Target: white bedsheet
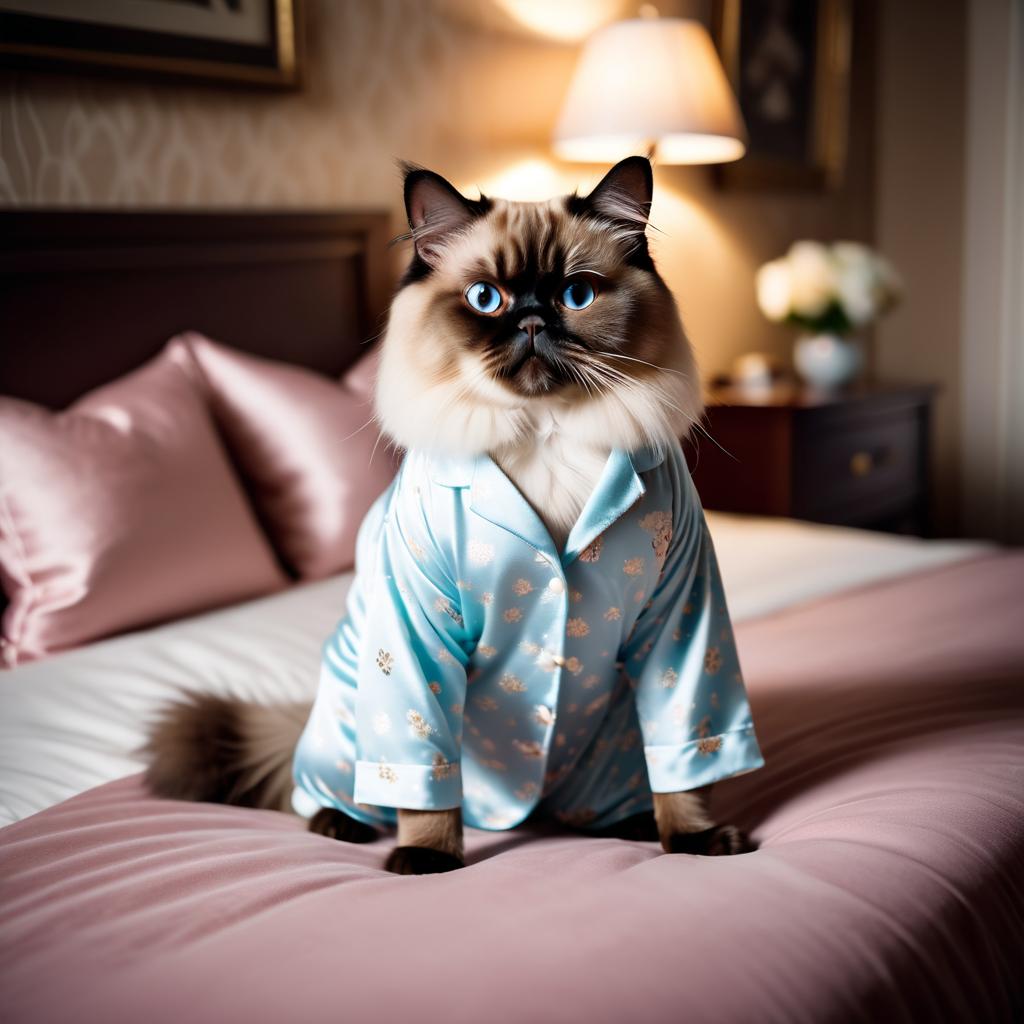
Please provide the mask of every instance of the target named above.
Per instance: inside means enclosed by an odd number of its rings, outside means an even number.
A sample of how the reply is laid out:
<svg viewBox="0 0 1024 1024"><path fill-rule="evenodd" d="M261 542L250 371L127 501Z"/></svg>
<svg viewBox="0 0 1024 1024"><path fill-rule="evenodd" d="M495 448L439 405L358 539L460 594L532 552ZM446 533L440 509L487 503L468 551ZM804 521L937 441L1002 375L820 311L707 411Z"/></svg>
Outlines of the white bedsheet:
<svg viewBox="0 0 1024 1024"><path fill-rule="evenodd" d="M991 544L974 541L938 541L778 519L711 513L706 514L716 549L733 621L758 617L833 593L885 579L937 567L991 549Z"/></svg>
<svg viewBox="0 0 1024 1024"><path fill-rule="evenodd" d="M311 697L316 685L320 645L341 615L351 573L297 587L277 595L100 643L0 673L0 825L17 820L94 786L138 771L142 765L136 754L153 711L184 688L235 694L267 701ZM734 620L741 621L876 580L934 567L977 553L984 545L962 542L931 542L785 521L711 514L709 518Z"/></svg>

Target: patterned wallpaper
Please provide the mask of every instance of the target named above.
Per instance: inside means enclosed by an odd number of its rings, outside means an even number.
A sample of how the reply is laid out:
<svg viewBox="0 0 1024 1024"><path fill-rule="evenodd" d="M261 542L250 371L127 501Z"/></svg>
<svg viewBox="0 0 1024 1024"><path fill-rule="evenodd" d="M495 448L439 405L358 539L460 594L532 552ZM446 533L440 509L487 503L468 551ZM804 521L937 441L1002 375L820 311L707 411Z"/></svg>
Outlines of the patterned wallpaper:
<svg viewBox="0 0 1024 1024"><path fill-rule="evenodd" d="M0 72L0 205L129 206L307 206L386 207L393 211L396 232L402 223L396 159L405 158L436 168L463 185L489 183L528 157L541 164L554 190L590 185L602 168L551 164L547 142L576 59L577 47L517 27L506 12L527 0L307 0L308 54L305 89L298 93L276 93L80 76ZM855 173L849 190L832 196L774 197L717 194L705 169L658 169L658 199L652 216L660 230L655 249L666 278L677 294L707 372L724 369L736 353L756 347L787 355L789 334L764 324L753 302L753 270L800 235L863 237L871 231L870 174ZM662 0L661 11L704 14L704 0ZM629 0L586 0L610 18L637 6ZM871 168L870 133L859 151L861 168ZM554 8L529 0L535 13Z"/></svg>
<svg viewBox="0 0 1024 1024"><path fill-rule="evenodd" d="M7 204L117 205L274 204L390 204L394 196L394 158L403 157L449 167L475 163L473 149L495 154L535 145L546 136L572 67L572 47L508 34L486 20L467 17L466 3L445 0L312 0L307 4L309 48L305 89L298 93L269 93L177 84L152 84L71 75L5 74L0 79L0 202Z"/></svg>

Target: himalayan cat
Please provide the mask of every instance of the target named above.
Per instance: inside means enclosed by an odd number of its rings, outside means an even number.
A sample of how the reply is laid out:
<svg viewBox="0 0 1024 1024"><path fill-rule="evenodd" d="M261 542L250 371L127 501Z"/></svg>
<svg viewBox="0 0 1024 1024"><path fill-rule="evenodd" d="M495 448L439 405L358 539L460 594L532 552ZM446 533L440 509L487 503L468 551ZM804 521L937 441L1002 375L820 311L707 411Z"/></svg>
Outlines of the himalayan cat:
<svg viewBox="0 0 1024 1024"><path fill-rule="evenodd" d="M414 253L392 303L377 385L376 410L385 433L402 448L470 458L486 453L533 508L560 552L603 473L611 450L674 449L703 411L694 359L671 294L655 268L645 236L654 180L648 159L632 156L616 165L592 192L533 203L464 197L440 175L406 166L404 191ZM164 711L149 737L147 782L157 795L292 810L293 754L311 712L308 704L271 707L193 693ZM734 854L754 848L738 828L714 823L706 806L709 787L649 794L644 809L594 833L660 841L667 853ZM463 866L462 808L405 808L395 805L398 842L386 865L392 872L420 874ZM349 799L350 815L337 806L311 807L306 813L311 831L356 843L376 839L378 818L356 818L359 805ZM410 711L409 720L421 737L443 728ZM380 649L376 667L389 673L392 656ZM703 726L697 748L717 750ZM382 764L372 785L395 774ZM556 815L570 824L587 824L577 815ZM379 731L391 719L380 713L373 719ZM464 625L444 598L439 606ZM472 680L474 653L469 651L466 666ZM503 827L494 814L483 827ZM534 753L530 744L515 740L521 750ZM447 774L448 761L434 757Z"/></svg>

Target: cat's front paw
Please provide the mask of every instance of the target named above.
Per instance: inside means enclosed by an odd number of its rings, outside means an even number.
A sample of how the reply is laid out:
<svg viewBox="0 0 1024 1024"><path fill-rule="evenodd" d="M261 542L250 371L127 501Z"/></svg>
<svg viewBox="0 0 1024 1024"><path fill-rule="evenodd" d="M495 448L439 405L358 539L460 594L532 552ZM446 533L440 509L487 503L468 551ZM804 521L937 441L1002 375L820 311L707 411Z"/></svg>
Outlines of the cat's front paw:
<svg viewBox="0 0 1024 1024"><path fill-rule="evenodd" d="M371 826L356 820L334 808L324 807L317 811L308 821L308 830L313 833L346 842L361 844L374 841L378 836L378 831Z"/></svg>
<svg viewBox="0 0 1024 1024"><path fill-rule="evenodd" d="M411 846L399 846L394 849L387 859L385 866L386 870L393 873L405 875L417 875L441 873L463 868L464 864L461 859L451 854L423 847Z"/></svg>
<svg viewBox="0 0 1024 1024"><path fill-rule="evenodd" d="M705 830L691 833L677 833L669 836L664 848L671 853L682 853L705 856L724 856L752 852L757 849L756 844L742 831L735 826L726 824L713 826Z"/></svg>

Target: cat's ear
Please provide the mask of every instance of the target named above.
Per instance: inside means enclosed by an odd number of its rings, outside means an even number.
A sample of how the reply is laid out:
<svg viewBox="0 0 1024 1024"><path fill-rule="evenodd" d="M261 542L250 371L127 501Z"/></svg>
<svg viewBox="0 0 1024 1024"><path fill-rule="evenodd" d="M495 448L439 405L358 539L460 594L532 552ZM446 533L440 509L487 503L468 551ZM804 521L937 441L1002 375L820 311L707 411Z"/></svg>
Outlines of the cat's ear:
<svg viewBox="0 0 1024 1024"><path fill-rule="evenodd" d="M429 265L436 266L446 238L486 212L491 203L483 196L478 200L470 200L457 191L446 179L431 171L410 165L405 165L404 197L408 220L417 254Z"/></svg>
<svg viewBox="0 0 1024 1024"><path fill-rule="evenodd" d="M642 156L629 156L611 168L601 181L586 198L585 202L592 211L613 221L646 227L653 194L653 174L650 160Z"/></svg>

